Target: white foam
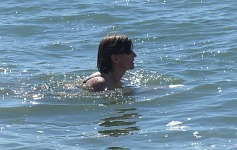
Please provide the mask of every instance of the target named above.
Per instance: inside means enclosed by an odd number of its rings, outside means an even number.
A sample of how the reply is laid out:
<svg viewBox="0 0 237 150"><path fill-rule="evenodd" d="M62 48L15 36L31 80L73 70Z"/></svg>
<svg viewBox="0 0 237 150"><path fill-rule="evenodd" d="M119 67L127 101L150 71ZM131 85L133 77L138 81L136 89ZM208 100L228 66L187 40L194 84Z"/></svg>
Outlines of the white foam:
<svg viewBox="0 0 237 150"><path fill-rule="evenodd" d="M176 84L178 85L170 85L167 87L172 88L177 88L185 86L181 84Z"/></svg>
<svg viewBox="0 0 237 150"><path fill-rule="evenodd" d="M166 126L169 128L166 130L179 131L185 131L190 127L186 126L182 126L180 125L184 123L180 121L173 121L169 122Z"/></svg>
<svg viewBox="0 0 237 150"><path fill-rule="evenodd" d="M173 127L181 124L184 122L176 121L172 121L170 122L165 126L169 127Z"/></svg>

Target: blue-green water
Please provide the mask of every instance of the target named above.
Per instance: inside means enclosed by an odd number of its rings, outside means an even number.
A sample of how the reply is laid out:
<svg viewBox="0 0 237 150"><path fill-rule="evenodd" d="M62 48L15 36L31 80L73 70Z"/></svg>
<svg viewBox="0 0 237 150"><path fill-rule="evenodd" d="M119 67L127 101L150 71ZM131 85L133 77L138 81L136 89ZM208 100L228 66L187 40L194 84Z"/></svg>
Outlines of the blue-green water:
<svg viewBox="0 0 237 150"><path fill-rule="evenodd" d="M0 149L7 149L163 149L237 149L237 113L236 108L237 78L236 74L237 46L236 26L237 1L233 0L220 1L214 0L179 0L146 0L142 1L128 0L114 1L96 0L78 1L73 0L65 1L24 1L8 0L0 5L0 109ZM91 93L83 90L78 86L78 82L96 70L97 47L102 37L114 33L120 33L128 35L134 41L134 49L138 56L135 61L135 69L128 72L123 79L123 88L99 93Z"/></svg>

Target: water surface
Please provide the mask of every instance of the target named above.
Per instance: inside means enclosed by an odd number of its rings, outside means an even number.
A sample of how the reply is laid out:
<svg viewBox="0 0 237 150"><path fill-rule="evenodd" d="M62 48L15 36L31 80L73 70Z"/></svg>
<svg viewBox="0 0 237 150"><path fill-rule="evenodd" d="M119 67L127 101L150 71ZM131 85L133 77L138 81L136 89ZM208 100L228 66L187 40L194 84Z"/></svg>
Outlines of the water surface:
<svg viewBox="0 0 237 150"><path fill-rule="evenodd" d="M235 149L237 145L236 110L236 59L237 54L236 47L236 12L237 2L233 0L217 1L196 0L192 1L183 0L179 1L170 0L164 1L155 1L151 0L141 1L95 1L91 0L78 2L73 0L65 2L56 0L52 1L21 1L11 0L0 4L1 27L0 36L1 47L0 67L0 147L6 149ZM123 79L123 87L115 90L95 93L85 91L78 86L79 82L96 70L97 46L103 35L119 33L128 35L134 41L134 49L138 56L135 61L135 69L128 72Z"/></svg>

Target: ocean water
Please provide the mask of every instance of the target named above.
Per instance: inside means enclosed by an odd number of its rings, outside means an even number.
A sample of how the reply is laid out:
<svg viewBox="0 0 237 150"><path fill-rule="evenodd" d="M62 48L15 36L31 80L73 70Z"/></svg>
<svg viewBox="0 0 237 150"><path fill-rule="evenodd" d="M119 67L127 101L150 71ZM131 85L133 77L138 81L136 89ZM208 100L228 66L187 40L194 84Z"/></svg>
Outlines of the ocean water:
<svg viewBox="0 0 237 150"><path fill-rule="evenodd" d="M237 100L236 96L237 90L236 62L237 58L237 8L237 0L220 1L216 0L140 0L119 0L115 1L75 0L62 1L56 0L49 1L9 0L0 4L0 108L0 149L77 149L81 150L106 149L114 150L151 149L237 149ZM128 35L134 41L134 50L137 54L135 62L135 69L127 72L123 80L123 87L113 91L97 92L86 92L78 86L79 82L96 70L97 47L103 35L119 33Z"/></svg>

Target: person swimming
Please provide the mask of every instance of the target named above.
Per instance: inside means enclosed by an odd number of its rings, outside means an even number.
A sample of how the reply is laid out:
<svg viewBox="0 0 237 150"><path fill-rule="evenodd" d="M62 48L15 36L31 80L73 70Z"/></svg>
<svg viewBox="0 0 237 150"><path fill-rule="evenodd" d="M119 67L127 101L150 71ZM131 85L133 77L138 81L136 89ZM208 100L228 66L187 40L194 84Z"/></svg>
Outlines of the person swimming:
<svg viewBox="0 0 237 150"><path fill-rule="evenodd" d="M83 81L82 85L84 89L92 91L102 91L114 89L120 87L121 87L121 80L127 70L134 69L134 59L137 55L136 54L133 50L133 43L131 39L124 35L120 34L116 34L112 35L108 35L103 38L100 43L98 49L97 65L98 71L90 75L87 79Z"/></svg>

